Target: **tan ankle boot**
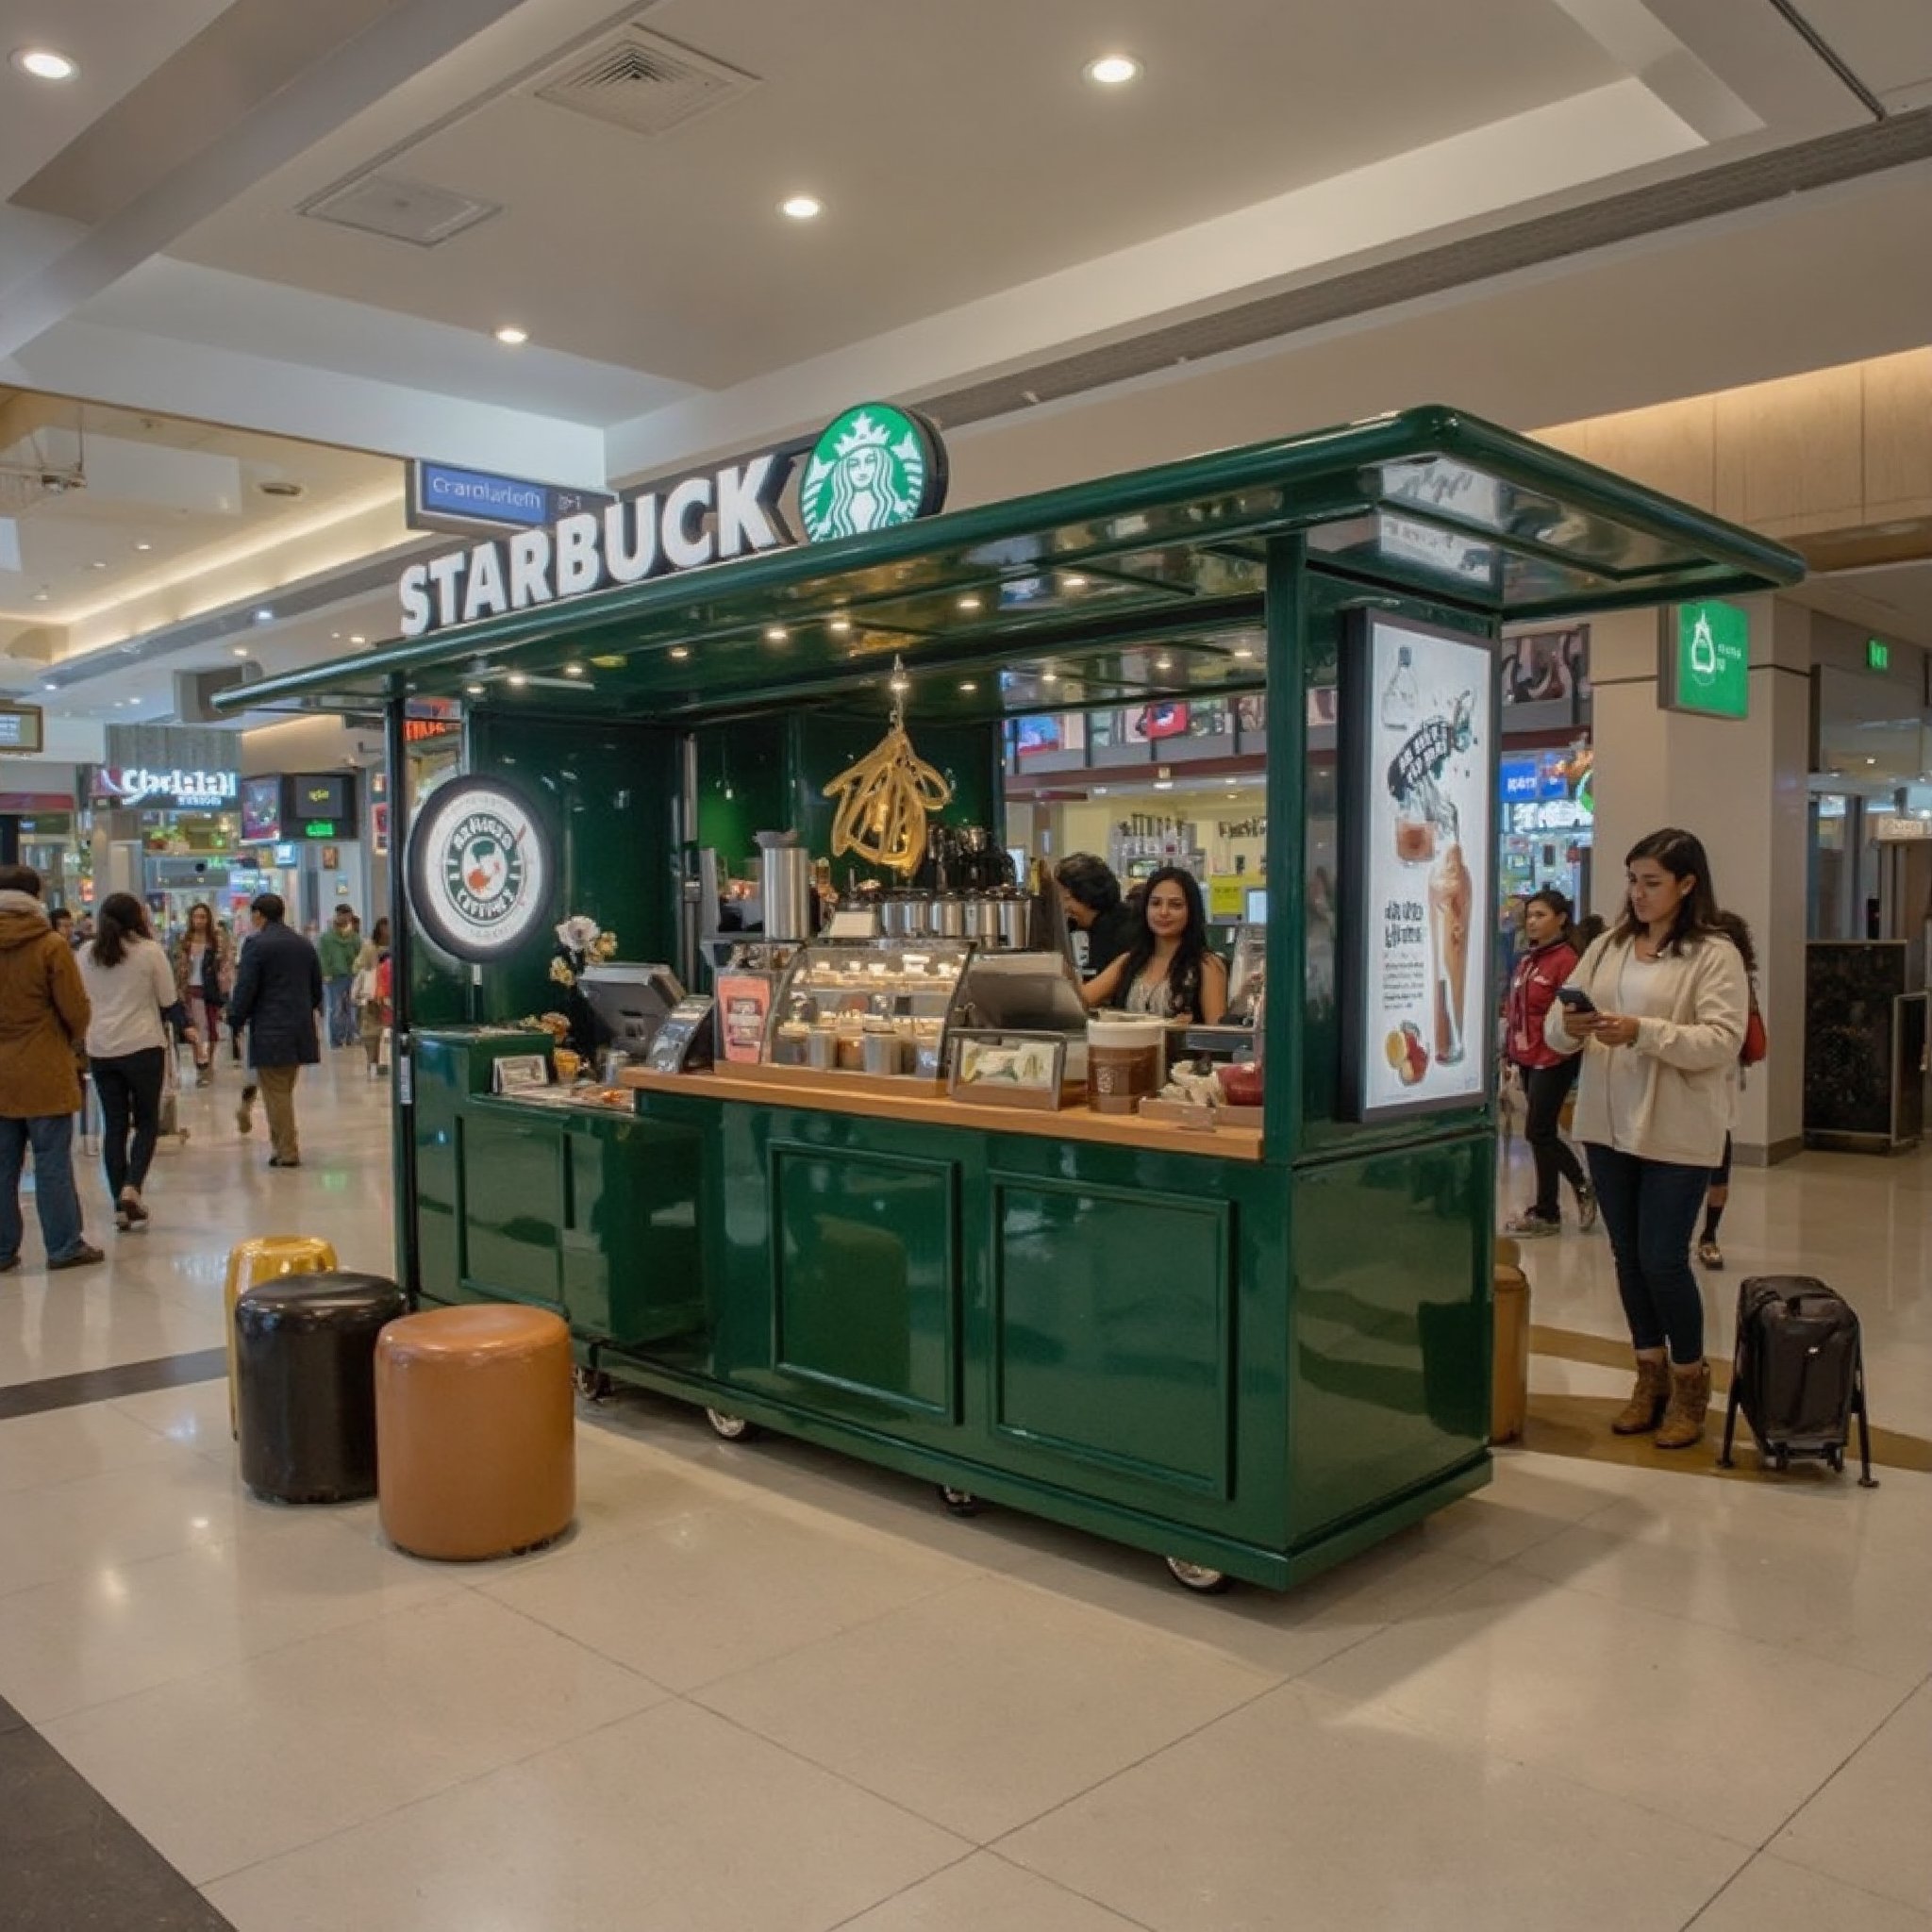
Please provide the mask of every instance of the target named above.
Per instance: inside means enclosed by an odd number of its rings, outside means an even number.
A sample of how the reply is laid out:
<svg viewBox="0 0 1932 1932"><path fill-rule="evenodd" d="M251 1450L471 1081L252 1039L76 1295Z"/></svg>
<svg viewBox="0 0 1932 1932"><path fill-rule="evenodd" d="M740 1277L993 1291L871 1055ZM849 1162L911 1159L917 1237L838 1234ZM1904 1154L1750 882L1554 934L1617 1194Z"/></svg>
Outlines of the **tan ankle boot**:
<svg viewBox="0 0 1932 1932"><path fill-rule="evenodd" d="M1687 1368L1672 1367L1669 1406L1655 1439L1657 1448L1674 1449L1692 1446L1702 1439L1711 1394L1711 1373L1707 1362L1701 1362Z"/></svg>
<svg viewBox="0 0 1932 1932"><path fill-rule="evenodd" d="M1629 1401L1611 1422L1612 1432L1622 1435L1644 1433L1657 1428L1665 1411L1670 1392L1670 1373L1665 1359L1640 1356L1636 1363L1636 1381Z"/></svg>

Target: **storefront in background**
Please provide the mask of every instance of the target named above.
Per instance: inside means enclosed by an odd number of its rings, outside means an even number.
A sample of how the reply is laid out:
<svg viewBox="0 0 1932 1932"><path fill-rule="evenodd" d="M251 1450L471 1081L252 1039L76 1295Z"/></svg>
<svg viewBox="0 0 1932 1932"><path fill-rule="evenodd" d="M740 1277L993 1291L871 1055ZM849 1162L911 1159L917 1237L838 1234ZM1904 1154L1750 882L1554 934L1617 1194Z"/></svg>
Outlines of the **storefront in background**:
<svg viewBox="0 0 1932 1932"><path fill-rule="evenodd" d="M144 900L158 931L165 935L184 925L190 906L203 901L225 916L229 879L241 842L239 774L233 768L132 765L100 765L84 769L85 797L89 803L96 900L114 891L131 891Z"/></svg>

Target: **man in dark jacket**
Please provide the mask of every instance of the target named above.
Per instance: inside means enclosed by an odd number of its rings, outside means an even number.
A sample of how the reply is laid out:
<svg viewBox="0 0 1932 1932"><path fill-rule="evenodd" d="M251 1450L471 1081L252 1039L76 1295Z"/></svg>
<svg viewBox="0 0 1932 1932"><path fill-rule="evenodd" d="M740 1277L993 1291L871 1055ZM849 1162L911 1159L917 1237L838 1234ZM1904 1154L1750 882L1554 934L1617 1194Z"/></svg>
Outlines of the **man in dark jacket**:
<svg viewBox="0 0 1932 1932"><path fill-rule="evenodd" d="M27 1151L33 1152L37 1209L50 1270L100 1262L104 1253L87 1242L72 1164L73 1117L82 1104L77 1062L92 1013L73 948L53 930L41 900L40 874L28 866L0 866L0 1274L18 1267L24 1230L18 1186Z"/></svg>
<svg viewBox="0 0 1932 1932"><path fill-rule="evenodd" d="M244 948L227 1011L232 1032L249 1031L248 1062L260 1088L272 1141L271 1167L291 1168L301 1165L293 1096L301 1066L319 1063L318 1018L324 1002L323 974L315 948L304 936L287 927L285 904L277 894L264 892L251 903L253 935ZM249 1088L237 1114L244 1134L252 1128Z"/></svg>
<svg viewBox="0 0 1932 1932"><path fill-rule="evenodd" d="M1141 919L1135 908L1124 903L1119 881L1106 862L1094 855L1080 852L1059 861L1055 873L1062 912L1084 941L1083 976L1091 980L1135 943Z"/></svg>

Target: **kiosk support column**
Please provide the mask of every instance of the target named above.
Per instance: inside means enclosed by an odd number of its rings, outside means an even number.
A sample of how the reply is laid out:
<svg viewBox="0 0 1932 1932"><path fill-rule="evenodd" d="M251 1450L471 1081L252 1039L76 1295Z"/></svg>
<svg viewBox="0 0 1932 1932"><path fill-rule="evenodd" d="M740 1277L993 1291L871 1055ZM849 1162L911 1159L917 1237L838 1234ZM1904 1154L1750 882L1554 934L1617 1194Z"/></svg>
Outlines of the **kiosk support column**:
<svg viewBox="0 0 1932 1932"><path fill-rule="evenodd" d="M397 1277L413 1308L420 1293L420 1272L413 1208L416 1187L413 1061L410 1042L412 934L408 891L407 856L411 822L406 724L408 706L405 684L399 675L387 679L384 727L390 816L390 923L391 937L391 1127L395 1140L395 1191L394 1228Z"/></svg>

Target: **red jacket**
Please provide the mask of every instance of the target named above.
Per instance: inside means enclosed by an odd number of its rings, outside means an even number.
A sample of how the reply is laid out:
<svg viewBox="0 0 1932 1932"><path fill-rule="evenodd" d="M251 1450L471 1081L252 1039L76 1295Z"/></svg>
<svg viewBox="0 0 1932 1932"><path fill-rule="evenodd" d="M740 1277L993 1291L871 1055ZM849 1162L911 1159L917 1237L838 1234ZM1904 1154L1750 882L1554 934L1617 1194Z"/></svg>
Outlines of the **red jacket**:
<svg viewBox="0 0 1932 1932"><path fill-rule="evenodd" d="M1546 1044L1543 1021L1559 987L1569 978L1578 963L1578 954L1566 941L1558 940L1524 956L1516 964L1507 1002L1507 1050L1510 1060L1526 1069L1546 1069L1560 1064L1564 1057Z"/></svg>

